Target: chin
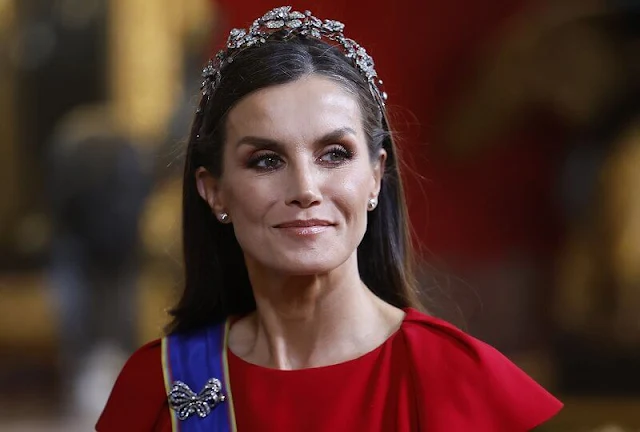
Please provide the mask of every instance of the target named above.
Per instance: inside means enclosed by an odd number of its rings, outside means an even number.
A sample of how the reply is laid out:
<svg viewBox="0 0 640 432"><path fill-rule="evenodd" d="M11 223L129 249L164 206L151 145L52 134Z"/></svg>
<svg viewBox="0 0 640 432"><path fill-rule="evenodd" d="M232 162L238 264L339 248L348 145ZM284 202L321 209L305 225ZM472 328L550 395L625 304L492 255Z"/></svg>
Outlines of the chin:
<svg viewBox="0 0 640 432"><path fill-rule="evenodd" d="M303 253L293 254L286 254L279 257L272 256L262 262L264 266L285 274L304 276L304 275L325 274L330 272L341 266L348 258L348 255L343 257L337 253L325 253L319 255L313 254L307 256Z"/></svg>
<svg viewBox="0 0 640 432"><path fill-rule="evenodd" d="M356 245L332 242L321 246L313 247L292 247L286 244L277 244L261 245L264 247L255 247L245 252L245 259L265 270L285 275L308 276L329 273L344 265L352 259L357 260Z"/></svg>
<svg viewBox="0 0 640 432"><path fill-rule="evenodd" d="M334 263L323 261L303 261L297 260L293 262L280 262L274 265L273 268L281 273L299 276L307 276L319 274L326 274L339 267L341 263Z"/></svg>

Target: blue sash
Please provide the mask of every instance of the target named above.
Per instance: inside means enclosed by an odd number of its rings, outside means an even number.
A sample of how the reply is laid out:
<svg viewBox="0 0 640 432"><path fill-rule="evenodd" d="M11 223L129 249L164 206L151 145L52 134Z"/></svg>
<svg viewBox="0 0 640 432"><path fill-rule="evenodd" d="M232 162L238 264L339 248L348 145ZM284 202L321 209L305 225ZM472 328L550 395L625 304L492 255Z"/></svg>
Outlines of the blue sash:
<svg viewBox="0 0 640 432"><path fill-rule="evenodd" d="M200 404L197 408L201 411L206 409L203 417L194 412L185 419L179 419L177 410L170 408L173 432L236 432L236 428L228 373L227 354L226 350L229 325L229 320L223 324L213 326L188 334L178 334L170 335L162 339L162 360L164 373L165 387L167 394L171 392L177 382L181 382L189 386L184 390L192 396L200 397L208 381L215 378L221 382L221 393L226 399L218 404Z"/></svg>

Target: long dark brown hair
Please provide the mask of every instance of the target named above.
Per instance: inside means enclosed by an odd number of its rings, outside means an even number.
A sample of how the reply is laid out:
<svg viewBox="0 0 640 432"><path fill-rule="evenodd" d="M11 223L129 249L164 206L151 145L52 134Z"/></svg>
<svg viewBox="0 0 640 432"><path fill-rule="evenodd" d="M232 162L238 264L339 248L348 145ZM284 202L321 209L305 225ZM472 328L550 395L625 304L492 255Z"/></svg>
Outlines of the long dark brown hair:
<svg viewBox="0 0 640 432"><path fill-rule="evenodd" d="M242 251L236 239L232 226L218 222L208 204L200 197L196 186L195 175L197 168L204 167L215 177L221 176L227 114L241 99L260 89L290 82L311 74L316 74L333 80L356 97L362 114L363 126L371 157L376 157L382 147L388 152L377 209L368 213L367 228L357 253L359 270L362 281L381 299L397 307L420 307L413 270L413 256L404 195L399 170L398 155L383 111L371 92L367 81L339 49L317 39L297 36L287 40L269 39L265 44L247 49L237 54L232 63L225 66L220 83L212 94L202 98L191 129L185 162L183 192L183 241L185 268L185 287L181 298L171 312L174 321L168 326L169 332L181 332L220 322L230 315L241 315L254 311L256 306Z"/></svg>

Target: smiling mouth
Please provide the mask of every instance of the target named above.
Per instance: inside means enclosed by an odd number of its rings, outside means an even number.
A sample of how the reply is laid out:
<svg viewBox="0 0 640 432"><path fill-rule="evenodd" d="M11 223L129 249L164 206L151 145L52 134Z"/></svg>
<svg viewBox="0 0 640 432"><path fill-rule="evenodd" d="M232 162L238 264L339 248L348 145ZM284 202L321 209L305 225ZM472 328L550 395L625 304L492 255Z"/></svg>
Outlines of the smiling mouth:
<svg viewBox="0 0 640 432"><path fill-rule="evenodd" d="M307 220L298 220L290 221L275 225L275 228L301 228L320 227L324 227L333 226L334 224L330 222L325 220L315 219L309 219Z"/></svg>
<svg viewBox="0 0 640 432"><path fill-rule="evenodd" d="M322 232L336 225L326 220L312 219L308 220L299 220L291 221L275 225L276 228L282 231L301 236L317 234Z"/></svg>

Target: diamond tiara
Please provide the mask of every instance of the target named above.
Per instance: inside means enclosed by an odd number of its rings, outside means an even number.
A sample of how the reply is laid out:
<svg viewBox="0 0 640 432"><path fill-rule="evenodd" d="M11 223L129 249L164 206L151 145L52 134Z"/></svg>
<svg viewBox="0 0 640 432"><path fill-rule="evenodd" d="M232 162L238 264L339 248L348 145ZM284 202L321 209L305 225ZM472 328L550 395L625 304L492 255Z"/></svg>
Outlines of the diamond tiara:
<svg viewBox="0 0 640 432"><path fill-rule="evenodd" d="M232 63L236 54L248 48L263 44L274 34L282 35L285 39L292 36L299 35L333 41L342 47L344 54L367 80L372 94L379 104L382 111L388 95L381 88L383 82L378 79L373 60L363 47L353 40L345 37L343 33L344 24L334 20L321 20L313 16L310 11L300 12L291 10L291 5L273 9L260 18L254 21L248 30L242 29L233 29L230 33L227 41L226 50L221 50L207 63L202 72L203 81L201 89L203 96L210 97L221 82L221 71L225 65Z"/></svg>

